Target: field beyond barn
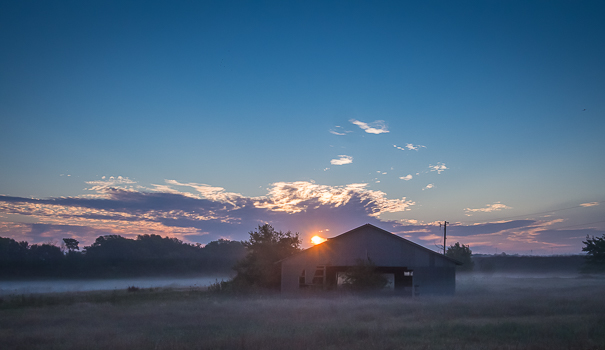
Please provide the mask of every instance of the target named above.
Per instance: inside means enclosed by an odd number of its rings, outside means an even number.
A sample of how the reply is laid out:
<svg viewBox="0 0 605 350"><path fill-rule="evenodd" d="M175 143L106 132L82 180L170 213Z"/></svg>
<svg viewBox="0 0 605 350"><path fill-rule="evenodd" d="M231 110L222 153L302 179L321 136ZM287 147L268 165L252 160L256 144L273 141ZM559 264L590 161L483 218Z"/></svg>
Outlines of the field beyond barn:
<svg viewBox="0 0 605 350"><path fill-rule="evenodd" d="M456 296L404 298L394 297L324 297L290 298L275 296L241 298L212 296L200 289L147 289L136 291L63 293L26 296L4 296L0 305L0 343L3 349L284 349L292 350L301 349L605 349L605 278L540 278L479 275L463 275L458 278Z"/></svg>

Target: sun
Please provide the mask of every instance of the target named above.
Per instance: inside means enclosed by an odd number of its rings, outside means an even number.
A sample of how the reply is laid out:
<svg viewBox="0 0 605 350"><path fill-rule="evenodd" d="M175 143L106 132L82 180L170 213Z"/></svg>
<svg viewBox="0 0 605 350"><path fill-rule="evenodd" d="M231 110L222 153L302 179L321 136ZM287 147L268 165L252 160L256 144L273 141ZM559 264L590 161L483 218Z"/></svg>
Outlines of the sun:
<svg viewBox="0 0 605 350"><path fill-rule="evenodd" d="M311 238L311 242L316 245L322 243L326 241L327 240L323 238L316 235Z"/></svg>

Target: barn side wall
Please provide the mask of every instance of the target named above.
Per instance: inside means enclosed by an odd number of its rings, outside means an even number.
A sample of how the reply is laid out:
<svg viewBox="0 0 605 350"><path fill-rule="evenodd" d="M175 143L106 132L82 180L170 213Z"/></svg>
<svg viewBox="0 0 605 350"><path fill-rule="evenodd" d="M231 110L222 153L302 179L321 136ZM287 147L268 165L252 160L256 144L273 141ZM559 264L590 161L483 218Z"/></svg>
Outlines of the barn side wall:
<svg viewBox="0 0 605 350"><path fill-rule="evenodd" d="M300 292L299 287L299 277L302 271L303 267L300 266L300 264L294 264L286 262L282 262L281 289L282 293L296 293Z"/></svg>

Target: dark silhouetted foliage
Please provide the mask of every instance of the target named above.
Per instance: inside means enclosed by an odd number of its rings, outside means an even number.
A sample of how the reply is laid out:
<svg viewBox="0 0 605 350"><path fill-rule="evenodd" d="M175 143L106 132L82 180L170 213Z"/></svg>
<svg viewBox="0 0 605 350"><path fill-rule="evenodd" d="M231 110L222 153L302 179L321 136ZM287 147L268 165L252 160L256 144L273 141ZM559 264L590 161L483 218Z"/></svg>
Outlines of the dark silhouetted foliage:
<svg viewBox="0 0 605 350"><path fill-rule="evenodd" d="M374 264L369 257L367 260L361 259L356 259L355 264L347 270L344 281L343 286L346 289L354 291L365 292L378 291L384 289L388 283L388 279L378 272L377 273L375 264Z"/></svg>
<svg viewBox="0 0 605 350"><path fill-rule="evenodd" d="M216 273L224 274L232 272L232 266L246 255L246 249L242 243L225 240L214 241L205 246L184 243L176 238L162 237L158 235L139 235L135 240L116 235L99 236L92 245L83 248L83 252L77 251L79 242L71 237L63 240L67 252L62 252L60 248L51 244L35 244L30 246L27 242L17 242L9 238L0 238L0 277L120 277L125 276L205 274Z"/></svg>
<svg viewBox="0 0 605 350"><path fill-rule="evenodd" d="M280 260L292 255L300 250L301 241L298 233L276 231L271 225L267 224L258 227L257 230L249 232L250 240L243 242L247 252L246 257L238 262L234 267L237 274L233 281L235 288L258 287L268 289L279 289L281 280L281 265L275 263Z"/></svg>
<svg viewBox="0 0 605 350"><path fill-rule="evenodd" d="M65 246L70 252L79 250L79 246L78 248L79 243L80 242L75 239L71 238L64 238L63 241Z"/></svg>
<svg viewBox="0 0 605 350"><path fill-rule="evenodd" d="M469 245L459 244L461 243L457 242L449 247L448 247L446 252L446 256L455 259L464 264L456 267L460 271L472 271L474 267L474 263L472 259L472 252Z"/></svg>
<svg viewBox="0 0 605 350"><path fill-rule="evenodd" d="M25 261L27 257L29 250L29 246L28 242L18 242L13 239L9 238L4 238L0 237L0 263L8 263L10 262L21 263Z"/></svg>
<svg viewBox="0 0 605 350"><path fill-rule="evenodd" d="M585 241L581 241L585 246L581 249L588 254L585 257L585 262L582 268L582 272L591 273L597 272L600 273L605 273L605 234L601 237L587 236Z"/></svg>

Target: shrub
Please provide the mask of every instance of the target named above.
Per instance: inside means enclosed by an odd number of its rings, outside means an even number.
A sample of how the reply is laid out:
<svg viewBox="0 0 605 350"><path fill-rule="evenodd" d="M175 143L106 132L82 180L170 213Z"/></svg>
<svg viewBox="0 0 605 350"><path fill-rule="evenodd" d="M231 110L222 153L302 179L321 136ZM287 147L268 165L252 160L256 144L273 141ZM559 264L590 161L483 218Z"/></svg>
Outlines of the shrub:
<svg viewBox="0 0 605 350"><path fill-rule="evenodd" d="M367 260L360 259L356 259L355 265L349 268L345 276L343 287L350 290L363 292L378 291L384 289L389 282L388 279L378 272L377 273L375 264L374 264L369 257Z"/></svg>

